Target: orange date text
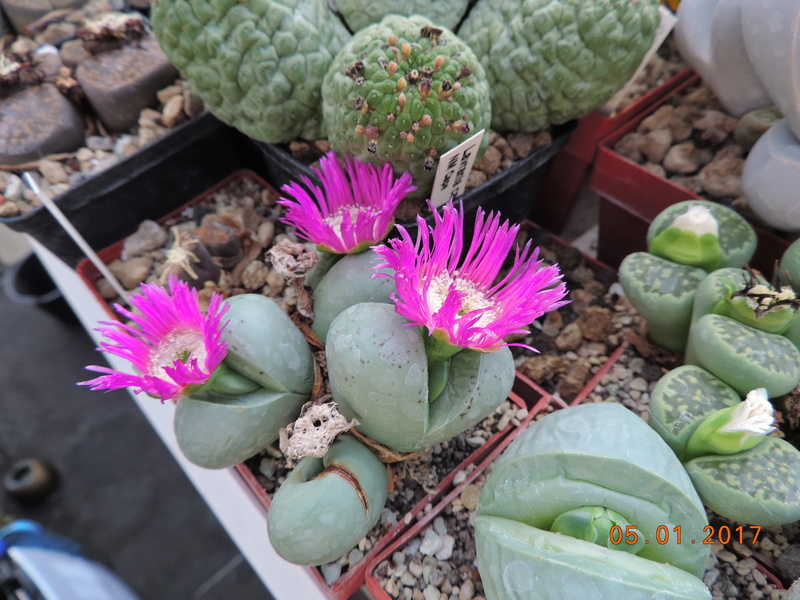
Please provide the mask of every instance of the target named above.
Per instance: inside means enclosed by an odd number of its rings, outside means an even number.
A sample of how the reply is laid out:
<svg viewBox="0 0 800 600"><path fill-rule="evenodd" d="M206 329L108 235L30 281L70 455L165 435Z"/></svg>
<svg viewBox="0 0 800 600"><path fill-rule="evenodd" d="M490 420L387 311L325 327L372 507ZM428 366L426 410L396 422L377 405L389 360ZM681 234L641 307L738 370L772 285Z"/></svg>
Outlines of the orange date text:
<svg viewBox="0 0 800 600"><path fill-rule="evenodd" d="M609 536L612 546L621 544L636 545L642 538L645 544L654 543L661 545L669 543L707 544L712 545L716 543L727 544L733 541L743 544L747 543L755 544L761 530L761 526L740 526L733 527L726 525L715 526L711 525L705 526L703 530L706 535L703 539L685 539L682 535L681 526L677 525L671 528L665 525L659 525L651 537L646 536L634 525L621 526L615 525L610 528ZM751 540L745 538L745 534L748 530L752 530L754 534Z"/></svg>

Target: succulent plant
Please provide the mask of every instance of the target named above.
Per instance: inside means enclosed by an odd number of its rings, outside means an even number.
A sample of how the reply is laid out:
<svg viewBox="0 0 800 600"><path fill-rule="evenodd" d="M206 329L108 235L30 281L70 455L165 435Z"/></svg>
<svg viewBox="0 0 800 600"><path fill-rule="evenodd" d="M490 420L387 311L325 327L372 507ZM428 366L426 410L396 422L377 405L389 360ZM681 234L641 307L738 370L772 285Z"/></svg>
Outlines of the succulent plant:
<svg viewBox="0 0 800 600"><path fill-rule="evenodd" d="M531 425L505 451L497 461L481 495L476 520L476 540L479 569L488 600L521 600L534 597L546 600L581 598L587 596L626 600L654 598L707 599L711 595L700 579L710 550L701 544L687 544L686 540L705 538L706 512L685 470L666 443L634 413L612 402L564 408ZM571 537L559 524L565 517L574 520L574 511L580 510L584 521L591 519L591 527L571 528L582 537ZM639 540L636 556L618 546ZM616 526L622 528L615 544L611 529ZM599 526L612 540L596 536ZM682 544L674 535L681 530Z"/></svg>
<svg viewBox="0 0 800 600"><path fill-rule="evenodd" d="M271 298L255 294L245 294L226 299L228 324L223 331L222 340L229 346L223 365L227 367L230 384L223 377L178 400L175 422L176 435L181 449L190 460L208 468L223 468L243 461L278 439L280 428L294 420L303 404L308 400L314 381L314 364L307 342L291 320Z"/></svg>
<svg viewBox="0 0 800 600"><path fill-rule="evenodd" d="M606 0L591 2L576 0L509 2L505 0L479 0L459 29L459 35L480 59L489 79L492 105L492 127L497 130L535 131L582 116L600 107L632 77L652 42L659 21L658 0Z"/></svg>
<svg viewBox="0 0 800 600"><path fill-rule="evenodd" d="M741 147L748 153L755 144L763 135L767 130L782 119L783 115L777 107L771 107L759 109L751 111L742 116L737 122L734 132L734 137Z"/></svg>
<svg viewBox="0 0 800 600"><path fill-rule="evenodd" d="M390 165L377 168L352 158L346 159L344 169L335 154L330 152L320 160L320 168L315 170L322 187L315 185L306 177L301 178L303 185L296 183L284 186L283 191L292 198L282 198L279 203L288 209L281 221L296 228L299 236L315 244L320 261L305 275L305 283L314 293L314 321L311 327L322 343L325 344L328 329L334 318L347 307L362 302L390 302L390 296L395 290L393 281L384 277L376 278L374 268L381 261L369 248L385 239L394 224L394 213L405 195L416 189L411 183L411 175L405 172L395 181Z"/></svg>
<svg viewBox="0 0 800 600"><path fill-rule="evenodd" d="M450 439L488 416L508 396L514 380L514 366L510 351L506 347L497 352L486 353L465 349L450 357L445 385L437 386L430 381L435 375L435 363L426 351L426 334L418 327L409 327L409 322L397 313L391 304L363 303L348 308L333 321L328 332L326 350L332 394L347 419L357 418L360 423L358 430L373 439L400 452L413 452Z"/></svg>
<svg viewBox="0 0 800 600"><path fill-rule="evenodd" d="M619 266L619 281L625 291L626 297L646 321L648 340L661 347L674 352L683 352L688 338L692 309L697 288L707 274L703 269L681 265L645 252L637 252L627 256Z"/></svg>
<svg viewBox="0 0 800 600"><path fill-rule="evenodd" d="M252 0L245 2L234 0L161 0L152 4L151 15L154 31L167 57L184 75L215 116L258 140L274 143L288 142L299 137L313 138L324 137L320 97L322 80L334 56L350 36L344 26L332 14L325 0Z"/></svg>
<svg viewBox="0 0 800 600"><path fill-rule="evenodd" d="M565 287L556 266L544 267L530 246L515 252L513 263L504 278L498 279L499 270L514 244L519 226L500 222L499 215L478 211L473 239L464 251L463 213L448 202L431 227L420 218L416 244L405 229L399 226L401 237L375 249L386 262L378 266L390 270L386 277L393 279L397 289L392 298L395 304L359 303L341 312L329 327L326 345L329 378L333 396L346 418L359 420L359 431L385 445L402 452L415 451L449 439L485 418L505 399L513 384L514 370L513 358L503 338L547 312L564 304Z"/></svg>
<svg viewBox="0 0 800 600"><path fill-rule="evenodd" d="M346 309L354 305L366 302L373 302L391 304L391 297L396 289L392 277L375 277L375 267L382 263L382 259L371 250L357 254L344 256L333 265L314 287L314 318L312 329L323 344L326 342L329 328L336 317ZM390 275L390 270L381 270L385 274Z"/></svg>
<svg viewBox="0 0 800 600"><path fill-rule="evenodd" d="M277 552L288 561L298 564L320 565L339 558L354 546L377 522L388 495L388 477L386 468L372 452L351 436L345 435L336 440L324 458L305 457L290 473L273 498L269 508L267 524L270 541Z"/></svg>
<svg viewBox="0 0 800 600"><path fill-rule="evenodd" d="M686 347L685 363L703 367L743 394L757 387L765 387L773 398L789 393L800 381L800 353L793 343L784 336L768 333L748 326L728 317L714 314L708 314L700 318L692 325Z"/></svg>
<svg viewBox="0 0 800 600"><path fill-rule="evenodd" d="M407 16L416 15L423 16L438 24L452 30L456 27L465 14L470 0L440 0L434 3L427 0L407 0L401 3L388 0L331 0L337 12L341 14L351 31L355 32L373 23L379 22L389 14L401 14Z"/></svg>
<svg viewBox="0 0 800 600"><path fill-rule="evenodd" d="M656 216L648 229L647 236L648 247L652 246L654 240L674 224L675 219L685 214L694 207L701 207L709 211L717 223L717 227L721 252L720 263L714 268L735 267L740 268L751 260L757 246L757 238L754 230L747 220L734 210L715 202L700 200L688 200L671 205Z"/></svg>
<svg viewBox="0 0 800 600"><path fill-rule="evenodd" d="M286 314L268 297L247 293L224 301L220 294L213 294L206 312L201 311L198 293L174 275L169 280L169 291L155 283L142 285L142 293L132 295L129 300L136 313L115 304L116 310L132 323L108 322L99 330L105 338L100 349L130 361L138 372L130 374L99 366L86 367L104 375L81 383L95 390L110 390L131 387L137 393L143 392L166 401L178 400L174 423L178 446L189 460L205 468L225 468L241 462L278 439L280 428L290 423L309 396L314 380L313 359L305 339Z"/></svg>
<svg viewBox="0 0 800 600"><path fill-rule="evenodd" d="M696 292L692 315L692 324L706 314L716 314L726 316L746 325L769 333L782 334L786 332L795 316L800 302L791 288L787 287L780 288L772 285L759 274L749 269L724 268L709 274L701 283Z"/></svg>
<svg viewBox="0 0 800 600"><path fill-rule="evenodd" d="M800 452L790 444L773 436L763 437L772 430L772 409L763 389L749 392L744 403L733 388L706 370L696 366L686 365L672 370L661 378L651 394L649 424L674 450L685 466L703 502L717 513L739 522L756 525L777 525L791 522L800 518Z"/></svg>
<svg viewBox="0 0 800 600"><path fill-rule="evenodd" d="M688 340L693 308L698 287L709 272L722 267L741 266L753 256L756 243L755 231L741 216L729 208L708 201L685 201L668 207L655 218L648 229L647 237L649 253L637 252L626 257L620 265L619 278L628 299L646 320L648 337L654 344L675 352L683 352Z"/></svg>
<svg viewBox="0 0 800 600"><path fill-rule="evenodd" d="M489 125L491 117L489 87L483 70L474 54L453 32L419 16L407 17L391 14L378 24L371 25L357 32L335 58L322 84L323 111L331 147L335 152L374 164L391 164L396 174L411 172L419 196L429 194L438 157Z"/></svg>

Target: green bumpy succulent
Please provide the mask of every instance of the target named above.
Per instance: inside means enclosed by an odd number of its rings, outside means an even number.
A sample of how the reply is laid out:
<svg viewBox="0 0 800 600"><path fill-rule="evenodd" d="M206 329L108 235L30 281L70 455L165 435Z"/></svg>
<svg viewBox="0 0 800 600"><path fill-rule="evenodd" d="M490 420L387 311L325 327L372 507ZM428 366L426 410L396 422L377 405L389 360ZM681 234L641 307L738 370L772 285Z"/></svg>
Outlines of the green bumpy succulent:
<svg viewBox="0 0 800 600"><path fill-rule="evenodd" d="M351 31L357 31L373 23L378 23L389 14L418 15L426 17L434 22L450 29L454 29L463 17L469 4L469 0L439 0L435 2L428 0L409 0L399 3L394 0L335 0L334 4L337 12L341 14Z"/></svg>
<svg viewBox="0 0 800 600"><path fill-rule="evenodd" d="M168 59L181 71L215 116L255 139L272 143L285 143L300 137L312 139L323 137L320 95L322 80L334 56L349 37L347 30L331 12L325 0L160 0L152 4L151 15L154 31Z"/></svg>
<svg viewBox="0 0 800 600"><path fill-rule="evenodd" d="M535 131L582 116L600 107L632 77L652 42L659 21L658 0L594 0L529 0L525 2L511 2L507 0L479 0L459 30L459 34L480 58L490 82L493 117L492 128L498 130Z"/></svg>
<svg viewBox="0 0 800 600"><path fill-rule="evenodd" d="M489 125L491 118L489 87L484 71L472 51L450 30L436 26L423 17L390 15L380 23L366 27L357 33L335 58L323 82L323 112L331 148L340 155L352 155L364 162L380 165L391 162L396 175L411 171L418 197L430 192L438 157Z"/></svg>

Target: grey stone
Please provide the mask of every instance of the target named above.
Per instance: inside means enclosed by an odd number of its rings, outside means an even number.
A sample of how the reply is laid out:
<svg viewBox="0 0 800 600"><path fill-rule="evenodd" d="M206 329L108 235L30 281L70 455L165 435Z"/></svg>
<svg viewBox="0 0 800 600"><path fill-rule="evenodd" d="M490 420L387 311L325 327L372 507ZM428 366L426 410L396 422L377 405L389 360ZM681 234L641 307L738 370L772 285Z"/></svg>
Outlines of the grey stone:
<svg viewBox="0 0 800 600"><path fill-rule="evenodd" d="M71 151L80 146L83 141L85 124L82 116L75 106L61 94L53 84L46 83L41 85L28 88L0 101L0 114L4 115L0 123L0 164L19 164L35 160L49 154Z"/></svg>
<svg viewBox="0 0 800 600"><path fill-rule="evenodd" d="M800 545L796 544L792 544L781 553L776 562L777 567L785 579L792 580L800 579Z"/></svg>
<svg viewBox="0 0 800 600"><path fill-rule="evenodd" d="M174 82L177 76L177 71L166 58L154 37L149 36L135 46L128 46L92 57L81 62L75 72L75 77L81 85L89 101L105 125L115 131L128 131L137 123L141 109L157 104L157 91Z"/></svg>
<svg viewBox="0 0 800 600"><path fill-rule="evenodd" d="M336 562L328 563L320 566L320 570L325 581L329 585L331 585L337 581L341 575L342 566L337 560Z"/></svg>

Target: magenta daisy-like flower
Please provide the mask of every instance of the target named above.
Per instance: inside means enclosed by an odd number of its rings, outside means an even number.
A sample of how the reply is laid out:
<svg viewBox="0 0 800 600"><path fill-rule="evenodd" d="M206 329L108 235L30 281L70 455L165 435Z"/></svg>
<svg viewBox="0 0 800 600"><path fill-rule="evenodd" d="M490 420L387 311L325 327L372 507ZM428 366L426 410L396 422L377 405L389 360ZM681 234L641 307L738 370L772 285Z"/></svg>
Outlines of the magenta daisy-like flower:
<svg viewBox="0 0 800 600"><path fill-rule="evenodd" d="M498 280L498 276L510 250L514 245L519 226L506 221L501 224L499 214L489 213L488 218L480 208L477 213L473 238L464 256L463 205L459 211L450 201L439 215L434 209L434 226L430 227L420 216L417 220L419 233L415 244L406 230L399 225L400 237L374 249L386 262L374 268L391 268L395 274L375 274L394 278L397 291L393 298L398 313L417 325L426 326L430 335L450 345L488 352L508 345L502 339L509 334L528 332L523 327L544 314L565 305L566 288L557 265L543 267L538 257L538 248L532 250L530 240L521 251L517 245L513 263L507 274Z"/></svg>
<svg viewBox="0 0 800 600"><path fill-rule="evenodd" d="M394 223L394 214L399 204L406 195L417 188L412 185L410 173L405 173L395 182L391 166L387 164L381 168L349 158L346 162L346 174L333 152L329 152L320 161L321 169L314 169L322 184L322 190L306 177L300 178L305 188L296 182L281 188L294 199L281 198L278 203L288 208L287 215L281 220L286 224L296 227L300 236L328 252L339 254L350 254L360 252L385 239Z"/></svg>
<svg viewBox="0 0 800 600"><path fill-rule="evenodd" d="M188 387L205 384L226 356L227 346L220 336L225 325L220 321L229 307L221 305L222 295L213 294L207 313L201 311L197 292L173 275L168 281L169 291L154 283L141 285L141 294L134 294L129 299L131 304L140 314L132 312L119 305L115 305L116 310L137 326L116 322L101 322L102 327L97 329L105 338L98 349L126 359L139 371L138 375L127 374L102 366L89 366L85 368L105 375L79 384L89 386L93 390L110 390L132 387L137 394L143 392L159 398L164 401L177 398L186 393Z"/></svg>

